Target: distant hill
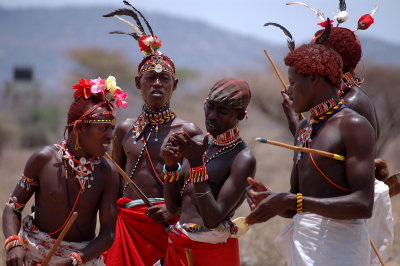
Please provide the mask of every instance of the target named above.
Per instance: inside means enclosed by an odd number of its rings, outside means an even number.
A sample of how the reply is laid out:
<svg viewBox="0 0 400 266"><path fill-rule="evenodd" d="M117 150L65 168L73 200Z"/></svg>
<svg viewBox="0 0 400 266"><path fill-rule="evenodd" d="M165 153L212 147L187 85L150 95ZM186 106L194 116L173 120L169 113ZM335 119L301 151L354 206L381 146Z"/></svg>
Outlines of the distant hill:
<svg viewBox="0 0 400 266"><path fill-rule="evenodd" d="M121 35L111 35L107 33L114 30L130 31L129 27L113 18L102 18L102 15L115 8L64 8L62 9L31 9L9 10L0 9L0 80L11 79L13 66L29 65L35 67L35 79L42 80L46 87L51 86L55 91L65 80L66 74L75 67L73 62L64 55L66 50L83 46L94 46L106 49L124 51L129 58L137 63L141 57L136 44L132 37ZM144 12L153 27L154 32L164 42L161 50L173 58L177 66L190 68L199 71L210 71L265 67L265 60L262 49L266 49L277 58L283 58L288 49L283 46L276 46L259 40L218 29L198 21L182 19L155 13ZM364 47L364 61L371 61L386 64L400 64L400 47L370 39L362 39Z"/></svg>

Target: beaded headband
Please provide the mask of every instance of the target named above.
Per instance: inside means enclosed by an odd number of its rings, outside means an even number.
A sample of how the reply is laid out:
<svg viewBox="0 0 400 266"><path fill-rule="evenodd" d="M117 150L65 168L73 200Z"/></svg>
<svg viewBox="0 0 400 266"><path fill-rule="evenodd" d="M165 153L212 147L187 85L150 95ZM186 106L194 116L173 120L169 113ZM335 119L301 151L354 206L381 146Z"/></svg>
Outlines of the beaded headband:
<svg viewBox="0 0 400 266"><path fill-rule="evenodd" d="M145 57L139 65L138 68L138 76L142 75L145 71L154 71L158 73L165 71L170 72L174 77L175 73L175 67L173 61L169 58L157 50L161 47L162 43L154 33L149 23L142 13L133 6L127 1L123 1L124 4L131 8L124 8L118 9L114 11L102 16L105 17L114 17L125 23L131 27L135 32L128 33L120 31L114 31L109 34L122 34L129 35L139 42L138 43L140 50ZM136 24L136 26L132 23L121 17L122 16L127 16L132 17ZM150 33L147 35L142 24L139 17L144 21Z"/></svg>

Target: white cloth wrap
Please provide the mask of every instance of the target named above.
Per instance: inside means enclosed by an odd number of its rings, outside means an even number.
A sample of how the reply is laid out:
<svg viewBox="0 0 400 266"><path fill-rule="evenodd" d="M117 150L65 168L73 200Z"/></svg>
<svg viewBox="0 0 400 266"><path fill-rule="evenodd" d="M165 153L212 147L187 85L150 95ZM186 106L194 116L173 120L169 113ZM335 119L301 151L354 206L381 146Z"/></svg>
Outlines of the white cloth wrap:
<svg viewBox="0 0 400 266"><path fill-rule="evenodd" d="M369 236L366 225L366 219L339 220L327 218L311 213L296 214L293 218L294 222L292 254L292 266L305 265L313 265L362 266L369 265L371 248L370 247Z"/></svg>
<svg viewBox="0 0 400 266"><path fill-rule="evenodd" d="M391 250L394 237L394 223L392 215L392 209L388 186L381 181L375 180L374 206L373 211L371 218L367 220L367 227L371 237L375 245L384 261L385 261L389 258L389 254ZM373 249L371 249L371 265L380 266L381 264L378 258Z"/></svg>
<svg viewBox="0 0 400 266"><path fill-rule="evenodd" d="M31 265L35 262L42 262L46 257L56 240L48 235L47 233L41 231L35 226L33 222L34 218L34 213L25 217L22 222L22 229L19 234L19 235L26 243L23 248L29 252L27 253L29 265ZM52 257L68 257L71 253L76 252L83 249L88 245L90 241L78 242L65 241L61 241L60 245ZM105 264L101 255L99 257L88 262L84 263L84 265L93 266L101 266Z"/></svg>

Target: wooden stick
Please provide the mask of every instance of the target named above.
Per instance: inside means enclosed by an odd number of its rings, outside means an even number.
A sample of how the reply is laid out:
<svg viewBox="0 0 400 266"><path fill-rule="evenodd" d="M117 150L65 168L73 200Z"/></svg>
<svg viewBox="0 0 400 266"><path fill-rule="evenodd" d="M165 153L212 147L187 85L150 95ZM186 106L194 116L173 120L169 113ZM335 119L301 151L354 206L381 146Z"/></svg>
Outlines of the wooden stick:
<svg viewBox="0 0 400 266"><path fill-rule="evenodd" d="M120 174L135 192L144 202L148 207L152 207L153 205L141 190L127 175L123 169L112 159L110 155L106 152L104 155L104 157L105 157L113 162L117 169Z"/></svg>
<svg viewBox="0 0 400 266"><path fill-rule="evenodd" d="M45 259L41 264L42 266L46 266L49 262L51 258L59 246L61 242L78 216L78 214L77 212L73 212L73 213L66 225L63 229L58 237L55 242L53 246L47 255Z"/></svg>
<svg viewBox="0 0 400 266"><path fill-rule="evenodd" d="M371 237L368 239L370 239L370 243L372 247L380 262L382 266L385 266L385 264L383 260L383 259L379 253L379 252L376 247Z"/></svg>
<svg viewBox="0 0 400 266"><path fill-rule="evenodd" d="M284 88L285 93L286 92L288 88L286 83L284 82L283 78L280 73L276 65L273 60L269 54L267 50L264 50L264 52L269 60L274 69L280 80ZM305 118L303 114L301 112L300 115L301 119L303 119Z"/></svg>
<svg viewBox="0 0 400 266"><path fill-rule="evenodd" d="M150 201L137 185L130 179L122 168L112 159L110 155L106 152L104 155L104 157L105 157L113 162L121 176L125 179L130 186L135 192L143 201L146 205L148 207L152 207L153 205ZM170 226L167 222L163 222L162 225L163 225L166 232L168 233Z"/></svg>
<svg viewBox="0 0 400 266"><path fill-rule="evenodd" d="M265 139L266 138L256 138L256 140L262 143L264 143L282 147L300 152L311 153L326 157L337 160L344 161L345 161L345 157L341 155L336 154L323 151L319 150L302 147L298 147L296 146L283 143Z"/></svg>
<svg viewBox="0 0 400 266"><path fill-rule="evenodd" d="M399 194L400 192L400 172L399 172L383 180L383 181L389 188L389 196L392 197L393 197Z"/></svg>

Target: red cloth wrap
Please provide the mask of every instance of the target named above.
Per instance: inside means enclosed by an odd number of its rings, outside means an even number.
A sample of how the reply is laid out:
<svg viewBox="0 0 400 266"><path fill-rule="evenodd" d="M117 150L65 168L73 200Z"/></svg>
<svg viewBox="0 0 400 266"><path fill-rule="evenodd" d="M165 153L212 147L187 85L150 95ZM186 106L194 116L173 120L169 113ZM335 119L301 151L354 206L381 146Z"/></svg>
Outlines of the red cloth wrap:
<svg viewBox="0 0 400 266"><path fill-rule="evenodd" d="M152 265L160 259L164 257L167 249L168 239L167 235L164 229L163 225L155 223L152 219L145 215L145 211L148 207L144 204L139 205L126 209L122 206L133 200L126 198L121 198L117 201L118 207L118 216L116 226L115 240L111 248L103 254L107 266L128 266L133 265L137 266ZM154 203L154 205L166 204L164 202ZM173 222L176 222L178 219L174 217Z"/></svg>
<svg viewBox="0 0 400 266"><path fill-rule="evenodd" d="M198 266L206 265L207 266L221 266L225 265L234 266L240 266L240 260L238 239L232 238L228 238L227 243L223 243L213 244L194 241L175 228L174 230L170 230L168 247L164 262L164 266L184 266L188 265L184 247L188 248L192 251L193 259L193 265ZM174 231L180 233L178 236Z"/></svg>

